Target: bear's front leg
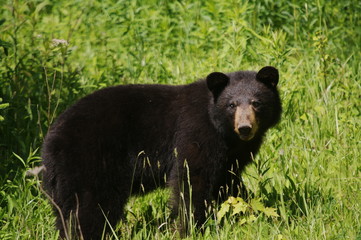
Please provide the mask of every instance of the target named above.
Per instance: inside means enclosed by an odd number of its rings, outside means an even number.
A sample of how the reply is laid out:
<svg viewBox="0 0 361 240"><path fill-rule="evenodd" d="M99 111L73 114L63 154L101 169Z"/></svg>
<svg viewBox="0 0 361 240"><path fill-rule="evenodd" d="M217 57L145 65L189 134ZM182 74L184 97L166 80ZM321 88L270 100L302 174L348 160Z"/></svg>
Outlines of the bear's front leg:
<svg viewBox="0 0 361 240"><path fill-rule="evenodd" d="M191 233L192 229L201 227L205 223L206 217L206 203L210 201L210 189L207 185L207 178L199 174L194 174L194 172L189 172L181 175L184 176L180 178L176 181L171 181L170 183L172 190L172 216L179 216L179 230L181 236L185 236Z"/></svg>
<svg viewBox="0 0 361 240"><path fill-rule="evenodd" d="M189 197L191 201L192 205L189 207L193 207L194 219L195 226L200 227L205 223L206 217L206 208L207 204L209 204L211 200L210 197L210 186L208 186L207 182L207 178L201 175L196 175L198 176L191 176L191 191L189 191L191 195Z"/></svg>

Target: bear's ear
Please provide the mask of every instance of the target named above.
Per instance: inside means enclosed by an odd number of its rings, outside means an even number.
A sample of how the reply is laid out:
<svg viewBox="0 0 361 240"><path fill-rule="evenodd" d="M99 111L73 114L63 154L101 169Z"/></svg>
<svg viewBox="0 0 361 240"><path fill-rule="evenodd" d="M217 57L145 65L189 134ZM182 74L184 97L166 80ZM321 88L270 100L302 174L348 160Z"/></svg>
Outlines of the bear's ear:
<svg viewBox="0 0 361 240"><path fill-rule="evenodd" d="M210 74L209 74L206 79L208 89L212 92L214 97L214 101L216 101L220 94L223 90L228 84L230 79L229 78L228 76L223 73L219 72L214 72Z"/></svg>
<svg viewBox="0 0 361 240"><path fill-rule="evenodd" d="M265 67L264 67L257 73L256 78L257 80L262 82L273 87L276 87L278 83L279 79L279 74L277 69L271 66L267 66Z"/></svg>

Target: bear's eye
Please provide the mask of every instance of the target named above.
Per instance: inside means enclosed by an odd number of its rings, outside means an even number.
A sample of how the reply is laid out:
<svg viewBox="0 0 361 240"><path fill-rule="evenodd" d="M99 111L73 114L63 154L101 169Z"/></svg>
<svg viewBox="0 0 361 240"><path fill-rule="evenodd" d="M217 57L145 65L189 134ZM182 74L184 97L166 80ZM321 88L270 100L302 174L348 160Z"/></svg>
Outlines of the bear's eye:
<svg viewBox="0 0 361 240"><path fill-rule="evenodd" d="M235 104L234 103L230 103L228 106L231 108L235 108Z"/></svg>
<svg viewBox="0 0 361 240"><path fill-rule="evenodd" d="M262 103L256 100L252 100L251 105L252 103L252 106L256 108L260 107L261 104Z"/></svg>

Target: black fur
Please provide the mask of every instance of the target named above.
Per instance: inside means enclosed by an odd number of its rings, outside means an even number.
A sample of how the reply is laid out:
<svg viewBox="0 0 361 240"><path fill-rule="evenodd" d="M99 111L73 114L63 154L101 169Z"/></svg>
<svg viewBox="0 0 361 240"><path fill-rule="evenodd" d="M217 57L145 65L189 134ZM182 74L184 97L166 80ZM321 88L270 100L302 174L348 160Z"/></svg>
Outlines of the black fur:
<svg viewBox="0 0 361 240"><path fill-rule="evenodd" d="M85 239L100 239L105 222L103 212L113 227L121 217L124 205L131 194L146 193L158 187L169 186L172 190L172 202L174 215L181 209L180 196L183 191L185 198L185 202L189 205L187 181L188 172L185 167L185 160L189 169L195 220L200 224L205 221L205 202L219 197L220 193L239 194L241 182L239 175L235 177L229 170L237 174L251 161L251 154L256 155L266 130L278 122L281 112L281 105L276 87L278 80L278 71L274 68L259 71L271 77L272 84L265 83L269 78L254 72L242 71L228 74L214 73L207 78L188 85L177 86L157 85L130 85L105 88L83 98L63 113L49 130L44 143L42 156L45 169L43 180L44 188L60 208L67 222L71 214L78 224ZM255 137L249 141L241 141L233 130L233 122L234 114L228 106L230 102L249 103L256 98L260 103L256 111L259 122L259 129ZM61 232L61 237L65 236L59 213L55 211L58 217L57 226Z"/></svg>

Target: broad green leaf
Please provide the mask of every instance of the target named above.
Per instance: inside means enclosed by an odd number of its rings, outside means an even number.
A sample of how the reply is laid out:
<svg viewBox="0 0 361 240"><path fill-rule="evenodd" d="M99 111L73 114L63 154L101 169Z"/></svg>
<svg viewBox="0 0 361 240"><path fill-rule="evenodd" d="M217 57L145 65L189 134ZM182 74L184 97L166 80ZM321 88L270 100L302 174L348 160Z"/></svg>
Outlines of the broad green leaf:
<svg viewBox="0 0 361 240"><path fill-rule="evenodd" d="M220 222L221 220L228 211L229 213L230 206L227 201L222 204L220 209L217 214L217 221Z"/></svg>
<svg viewBox="0 0 361 240"><path fill-rule="evenodd" d="M261 200L252 199L250 203L251 206L253 210L257 211L261 211L263 212L265 208L265 206L263 205L264 204L259 201Z"/></svg>
<svg viewBox="0 0 361 240"><path fill-rule="evenodd" d="M271 217L269 216L279 217L279 216L276 211L278 209L274 208L267 207L262 211L264 212L266 216Z"/></svg>
<svg viewBox="0 0 361 240"><path fill-rule="evenodd" d="M234 205L233 204L234 209L233 207L233 211L232 215L235 215L241 212L244 213L245 213L248 207L248 204L242 200L243 201L240 201Z"/></svg>
<svg viewBox="0 0 361 240"><path fill-rule="evenodd" d="M227 200L230 205L234 205L237 204L238 200L239 199L232 196L227 199L229 200Z"/></svg>

